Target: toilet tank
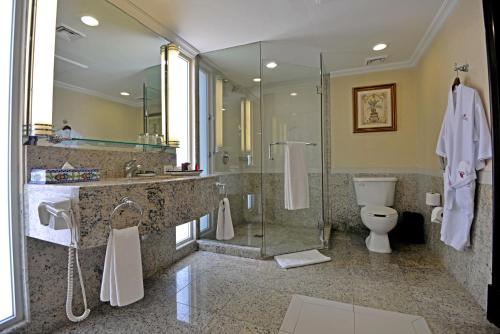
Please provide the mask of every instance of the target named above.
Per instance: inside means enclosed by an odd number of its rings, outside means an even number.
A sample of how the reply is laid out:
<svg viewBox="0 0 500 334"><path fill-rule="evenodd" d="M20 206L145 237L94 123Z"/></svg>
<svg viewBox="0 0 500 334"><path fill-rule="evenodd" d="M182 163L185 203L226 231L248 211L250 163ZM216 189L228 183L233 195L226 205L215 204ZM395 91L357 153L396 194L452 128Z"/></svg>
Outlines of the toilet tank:
<svg viewBox="0 0 500 334"><path fill-rule="evenodd" d="M353 178L356 196L358 205L366 206L367 205L392 206L394 202L395 186L398 179L394 177L357 177Z"/></svg>

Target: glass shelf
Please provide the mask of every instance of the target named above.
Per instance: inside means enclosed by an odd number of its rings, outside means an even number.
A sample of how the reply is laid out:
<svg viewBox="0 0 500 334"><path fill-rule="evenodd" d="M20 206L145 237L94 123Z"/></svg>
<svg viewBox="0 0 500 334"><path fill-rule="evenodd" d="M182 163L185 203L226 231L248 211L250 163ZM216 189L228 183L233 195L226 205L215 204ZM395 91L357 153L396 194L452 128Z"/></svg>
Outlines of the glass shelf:
<svg viewBox="0 0 500 334"><path fill-rule="evenodd" d="M108 145L115 146L124 146L128 147L133 146L141 146L145 148L156 148L161 149L178 148L179 146L178 142L172 142L168 145L164 144L150 144L135 142L122 141L104 140L100 139L80 138L73 138L69 139L66 139L62 142L72 142L79 143L79 142L83 143L106 146Z"/></svg>
<svg viewBox="0 0 500 334"><path fill-rule="evenodd" d="M107 140L88 138L60 138L56 137L52 138L42 137L38 137L38 145L47 145L51 146L53 145L62 147L83 148L82 146L92 146L97 148L102 147L108 147L118 149L136 150L157 152L174 150L179 147L178 142L172 142L168 145L162 144L149 144L127 141Z"/></svg>

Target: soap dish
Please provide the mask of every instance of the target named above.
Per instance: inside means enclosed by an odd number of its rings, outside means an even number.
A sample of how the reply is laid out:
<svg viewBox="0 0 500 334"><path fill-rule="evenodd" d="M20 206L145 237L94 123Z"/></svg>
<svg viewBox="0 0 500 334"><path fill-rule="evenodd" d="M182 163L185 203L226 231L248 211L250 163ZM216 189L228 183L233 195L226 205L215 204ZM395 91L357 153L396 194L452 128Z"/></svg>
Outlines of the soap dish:
<svg viewBox="0 0 500 334"><path fill-rule="evenodd" d="M204 171L202 170L197 170L199 171L194 170L191 170L187 171L167 171L163 174L170 176L198 176Z"/></svg>

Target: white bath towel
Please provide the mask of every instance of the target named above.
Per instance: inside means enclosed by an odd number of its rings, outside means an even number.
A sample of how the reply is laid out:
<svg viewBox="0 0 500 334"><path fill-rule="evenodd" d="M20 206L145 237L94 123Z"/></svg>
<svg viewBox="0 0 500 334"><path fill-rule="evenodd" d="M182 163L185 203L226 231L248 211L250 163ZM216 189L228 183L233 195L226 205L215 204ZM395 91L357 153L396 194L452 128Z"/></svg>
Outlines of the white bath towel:
<svg viewBox="0 0 500 334"><path fill-rule="evenodd" d="M143 277L140 244L138 226L122 229L113 229L108 238L100 296L101 301L109 301L112 306L125 306L144 298Z"/></svg>
<svg viewBox="0 0 500 334"><path fill-rule="evenodd" d="M289 142L285 145L284 172L284 193L285 209L291 210L295 210L309 208L309 190L307 164L305 158L305 143L301 142Z"/></svg>
<svg viewBox="0 0 500 334"><path fill-rule="evenodd" d="M217 223L216 238L218 240L231 240L234 236L234 232L232 220L231 216L230 205L227 197L219 202L219 206Z"/></svg>

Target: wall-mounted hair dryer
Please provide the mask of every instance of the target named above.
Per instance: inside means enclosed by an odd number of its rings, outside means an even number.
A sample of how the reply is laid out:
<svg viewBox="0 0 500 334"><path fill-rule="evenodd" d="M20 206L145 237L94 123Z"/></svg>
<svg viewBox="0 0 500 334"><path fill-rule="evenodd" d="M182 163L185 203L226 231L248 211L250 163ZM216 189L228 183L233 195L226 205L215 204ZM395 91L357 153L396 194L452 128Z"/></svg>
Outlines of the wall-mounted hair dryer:
<svg viewBox="0 0 500 334"><path fill-rule="evenodd" d="M87 305L86 295L78 255L78 243L79 235L78 224L75 223L73 212L71 208L71 201L68 199L56 199L54 200L48 200L40 202L38 209L39 217L42 224L57 230L64 229L69 229L71 241L69 246L68 257L68 278L67 287L66 312L68 319L74 322L80 322L87 318L90 312ZM84 313L79 316L75 316L72 311L73 289L73 266L75 257L84 305Z"/></svg>

